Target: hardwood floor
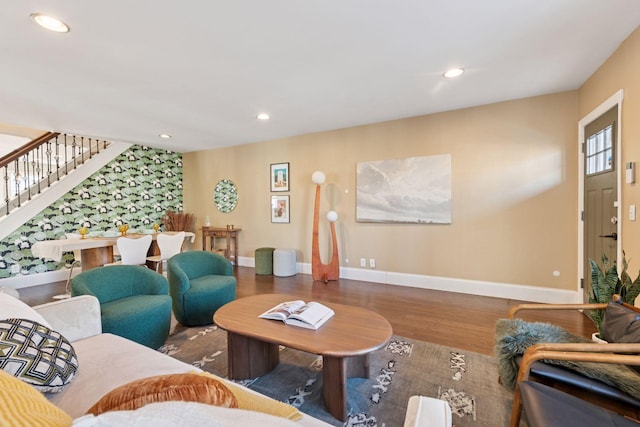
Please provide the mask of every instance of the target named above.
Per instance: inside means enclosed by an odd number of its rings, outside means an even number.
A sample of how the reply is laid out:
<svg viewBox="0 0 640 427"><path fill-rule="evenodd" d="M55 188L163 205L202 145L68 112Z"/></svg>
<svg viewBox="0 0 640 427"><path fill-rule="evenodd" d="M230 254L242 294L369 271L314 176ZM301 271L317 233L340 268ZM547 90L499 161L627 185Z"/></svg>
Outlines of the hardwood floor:
<svg viewBox="0 0 640 427"><path fill-rule="evenodd" d="M279 293L288 294L307 301L312 300L325 301L364 307L375 311L388 319L397 335L440 344L489 355L493 355L494 326L497 320L506 316L510 307L523 301L495 298L351 280L343 280L326 284L314 281L310 275L300 274L284 278L267 275L255 275L253 268L237 267L236 274L238 281L237 298L264 293ZM557 312L553 313L520 315L525 320L547 321L562 327L573 333L587 336L596 330L593 324L584 314L577 312ZM31 306L51 301L51 296L64 292L64 282L21 289L21 299Z"/></svg>

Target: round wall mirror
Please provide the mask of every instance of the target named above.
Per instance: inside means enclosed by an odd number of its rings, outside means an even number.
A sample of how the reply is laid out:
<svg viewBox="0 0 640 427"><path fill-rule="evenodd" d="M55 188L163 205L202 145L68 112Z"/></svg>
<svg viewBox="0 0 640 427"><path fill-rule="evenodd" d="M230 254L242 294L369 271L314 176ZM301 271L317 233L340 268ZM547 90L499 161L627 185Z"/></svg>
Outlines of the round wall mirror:
<svg viewBox="0 0 640 427"><path fill-rule="evenodd" d="M235 185L230 179L222 179L216 185L214 191L214 202L217 208L220 212L227 213L231 212L236 207L238 199L238 193Z"/></svg>

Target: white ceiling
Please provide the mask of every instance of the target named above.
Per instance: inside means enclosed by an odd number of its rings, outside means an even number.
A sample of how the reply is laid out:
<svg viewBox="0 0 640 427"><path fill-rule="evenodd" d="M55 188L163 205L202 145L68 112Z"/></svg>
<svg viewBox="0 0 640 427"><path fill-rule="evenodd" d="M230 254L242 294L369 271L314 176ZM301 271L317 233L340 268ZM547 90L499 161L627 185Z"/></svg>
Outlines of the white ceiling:
<svg viewBox="0 0 640 427"><path fill-rule="evenodd" d="M0 157L4 156L19 148L31 140L31 138L20 137L11 135L3 134L0 133Z"/></svg>
<svg viewBox="0 0 640 427"><path fill-rule="evenodd" d="M168 148L182 152L262 141L551 93L577 89L640 23L640 1L636 0L263 0L117 0L105 1L67 0L0 0L0 119L1 123ZM35 12L49 13L65 21L72 29L68 34L51 33L35 25L28 16ZM440 74L454 65L467 69L461 78L446 81ZM270 122L258 122L254 116L264 110L272 115ZM174 135L169 141L157 138L160 132Z"/></svg>

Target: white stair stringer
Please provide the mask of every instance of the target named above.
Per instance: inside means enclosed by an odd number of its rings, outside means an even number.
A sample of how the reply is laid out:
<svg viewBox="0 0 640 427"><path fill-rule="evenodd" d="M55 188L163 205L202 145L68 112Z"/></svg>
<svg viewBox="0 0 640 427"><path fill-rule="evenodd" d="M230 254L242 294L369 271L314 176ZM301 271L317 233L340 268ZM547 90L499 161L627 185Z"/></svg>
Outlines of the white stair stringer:
<svg viewBox="0 0 640 427"><path fill-rule="evenodd" d="M93 155L91 159L46 188L39 194L32 196L31 200L23 202L22 206L11 211L11 213L0 220L0 240L5 238L21 226L38 214L76 186L106 165L133 145L121 142L112 142L108 147L98 153Z"/></svg>

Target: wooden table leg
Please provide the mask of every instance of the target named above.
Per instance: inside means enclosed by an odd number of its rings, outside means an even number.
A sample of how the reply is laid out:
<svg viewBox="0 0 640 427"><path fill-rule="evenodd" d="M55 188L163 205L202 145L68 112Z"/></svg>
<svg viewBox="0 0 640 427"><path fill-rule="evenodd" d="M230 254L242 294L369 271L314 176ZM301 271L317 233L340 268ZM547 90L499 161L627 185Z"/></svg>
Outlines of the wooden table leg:
<svg viewBox="0 0 640 427"><path fill-rule="evenodd" d="M238 238L237 233L234 233L233 238L233 256L234 266L237 267L238 265Z"/></svg>
<svg viewBox="0 0 640 427"><path fill-rule="evenodd" d="M149 248L147 253L147 257L157 256L161 254L159 247L156 240L152 240L152 242ZM146 266L150 269L156 271L161 274L163 273L162 264L162 260L157 262L146 260Z"/></svg>
<svg viewBox="0 0 640 427"><path fill-rule="evenodd" d="M227 331L228 337L228 375L230 379L246 379L259 377L273 370L279 364L279 345L265 342Z"/></svg>
<svg viewBox="0 0 640 427"><path fill-rule="evenodd" d="M347 377L369 378L370 374L369 358L369 354L365 354L367 355L348 357L347 359Z"/></svg>
<svg viewBox="0 0 640 427"><path fill-rule="evenodd" d="M369 355L345 357L344 358L323 356L323 395L325 406L328 412L337 419L342 421L346 421L348 413L347 400L347 379L350 377L358 377L369 378Z"/></svg>
<svg viewBox="0 0 640 427"><path fill-rule="evenodd" d="M107 247L102 247L86 249L81 249L81 261L82 271L84 271L104 265L113 262L113 246L105 246Z"/></svg>
<svg viewBox="0 0 640 427"><path fill-rule="evenodd" d="M338 420L345 421L347 417L348 408L347 407L347 362L346 358L323 356L323 390L322 390L325 406L328 412Z"/></svg>

